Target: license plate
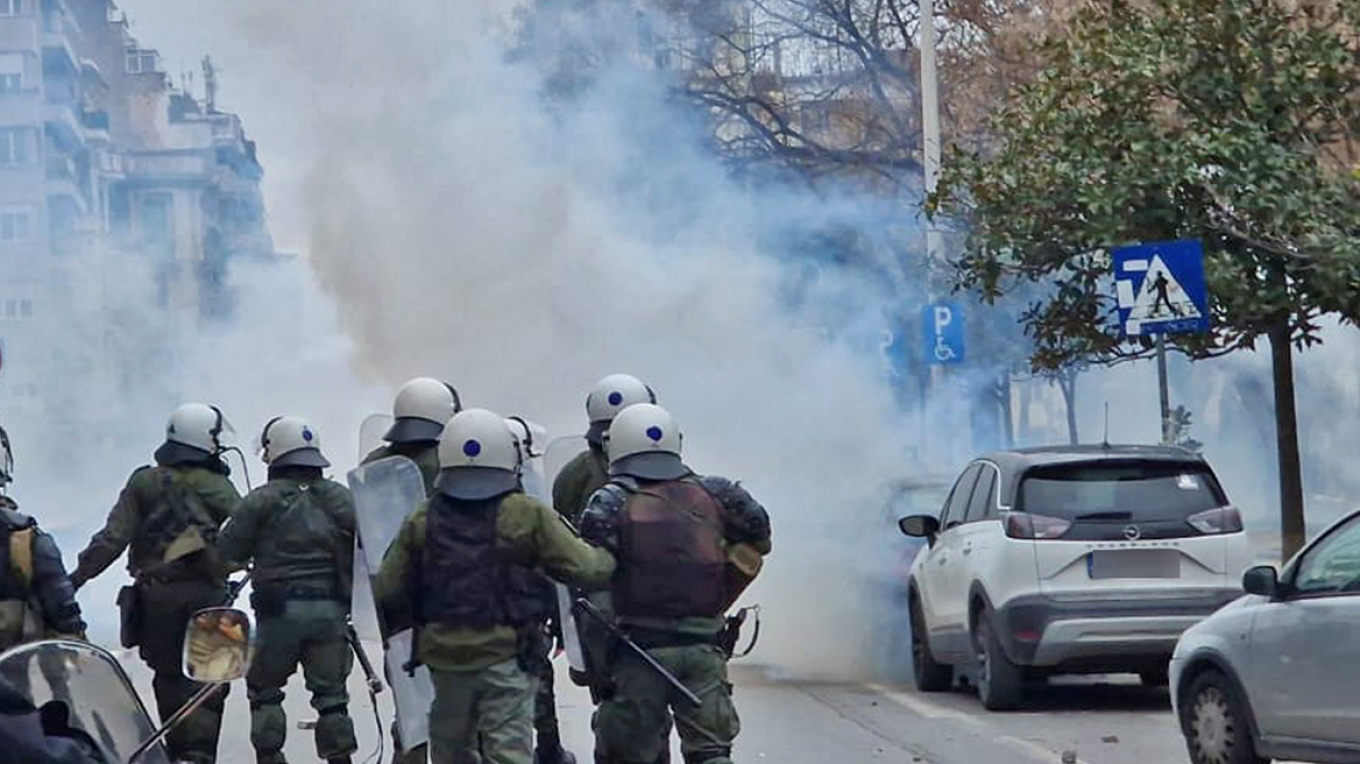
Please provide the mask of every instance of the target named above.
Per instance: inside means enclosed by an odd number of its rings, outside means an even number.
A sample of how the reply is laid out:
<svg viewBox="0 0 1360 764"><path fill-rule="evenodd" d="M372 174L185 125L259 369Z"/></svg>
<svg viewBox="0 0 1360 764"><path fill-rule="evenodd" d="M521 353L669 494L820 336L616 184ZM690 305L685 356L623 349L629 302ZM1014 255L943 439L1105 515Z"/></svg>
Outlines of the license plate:
<svg viewBox="0 0 1360 764"><path fill-rule="evenodd" d="M1118 579L1122 578L1173 579L1180 577L1180 551L1171 549L1134 549L1130 550L1103 550L1091 552L1087 557L1088 576L1092 579Z"/></svg>

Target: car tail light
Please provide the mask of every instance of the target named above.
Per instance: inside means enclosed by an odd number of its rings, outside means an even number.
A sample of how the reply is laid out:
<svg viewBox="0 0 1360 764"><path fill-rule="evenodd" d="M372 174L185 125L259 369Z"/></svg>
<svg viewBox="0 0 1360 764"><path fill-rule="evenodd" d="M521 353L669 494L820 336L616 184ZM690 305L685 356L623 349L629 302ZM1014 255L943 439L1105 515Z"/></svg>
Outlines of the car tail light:
<svg viewBox="0 0 1360 764"><path fill-rule="evenodd" d="M1186 522L1201 533L1208 535L1235 533L1244 529L1240 512L1236 508L1226 507L1201 512L1186 518Z"/></svg>
<svg viewBox="0 0 1360 764"><path fill-rule="evenodd" d="M1005 529L1006 534L1009 538L1042 540L1058 538L1065 534L1072 524L1069 520L1021 512L1011 512L1006 516Z"/></svg>

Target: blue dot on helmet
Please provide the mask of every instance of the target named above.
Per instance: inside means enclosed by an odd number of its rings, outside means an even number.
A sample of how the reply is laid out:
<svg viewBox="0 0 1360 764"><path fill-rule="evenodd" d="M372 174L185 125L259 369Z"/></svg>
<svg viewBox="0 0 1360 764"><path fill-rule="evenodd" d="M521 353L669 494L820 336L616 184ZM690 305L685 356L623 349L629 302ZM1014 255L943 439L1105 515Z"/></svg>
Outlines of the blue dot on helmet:
<svg viewBox="0 0 1360 764"><path fill-rule="evenodd" d="M655 442L660 442L664 435L662 430L659 426L651 426L645 431L648 438Z"/></svg>
<svg viewBox="0 0 1360 764"><path fill-rule="evenodd" d="M304 428L302 432L302 437L304 441L309 442L313 441L315 436L310 429Z"/></svg>
<svg viewBox="0 0 1360 764"><path fill-rule="evenodd" d="M463 446L463 453L469 457L476 457L481 453L482 447L479 441L472 439L468 439Z"/></svg>
<svg viewBox="0 0 1360 764"><path fill-rule="evenodd" d="M619 406L623 401L623 396L621 392L616 391L609 393L608 400L609 404L613 406Z"/></svg>

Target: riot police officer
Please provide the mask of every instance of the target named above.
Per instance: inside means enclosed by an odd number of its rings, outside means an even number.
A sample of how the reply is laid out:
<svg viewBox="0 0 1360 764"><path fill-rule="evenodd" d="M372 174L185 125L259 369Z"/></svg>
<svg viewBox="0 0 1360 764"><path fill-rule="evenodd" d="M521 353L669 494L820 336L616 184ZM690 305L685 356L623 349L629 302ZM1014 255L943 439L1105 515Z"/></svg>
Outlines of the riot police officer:
<svg viewBox="0 0 1360 764"><path fill-rule="evenodd" d="M727 679L727 653L722 646L723 615L738 593L729 565L729 548L740 545L762 556L770 551L770 521L763 507L740 486L722 477L697 477L681 460L681 433L667 411L653 404L636 404L617 414L604 441L610 462L610 482L591 496L582 518L582 537L614 552L619 564L610 592L617 625L703 701L698 708L675 702L673 689L635 654L619 650L611 667L614 692L598 708L594 722L597 764L650 764L663 756L667 745L668 710L673 714L686 764L731 764L731 745L740 728Z"/></svg>
<svg viewBox="0 0 1360 764"><path fill-rule="evenodd" d="M533 756L533 710L536 679L528 670L526 629L536 628L532 599L538 596L532 568L541 568L552 577L583 586L607 582L615 564L608 552L585 545L549 507L521 493L515 439L502 418L492 412L473 408L453 416L441 436L439 451L441 469L434 496L408 516L385 558L375 584L375 597L388 623L415 621L419 626L416 659L430 668L436 695L430 712L431 760L435 764L461 764L488 761L500 764L530 764Z"/></svg>
<svg viewBox="0 0 1360 764"><path fill-rule="evenodd" d="M416 463L425 479L427 496L434 494L434 482L439 470L437 450L439 438L448 420L462 409L460 397L453 385L428 377L418 377L409 381L399 390L394 403L394 422L383 438L387 443L364 457L363 464L393 456L404 456Z"/></svg>
<svg viewBox="0 0 1360 764"><path fill-rule="evenodd" d="M386 444L369 453L363 460L363 464L394 456L402 456L412 460L418 467L424 479L426 496L434 495L434 482L439 472L438 451L439 438L448 420L462 409L460 395L452 385L430 377L417 377L404 384L398 392L393 405L394 422L384 436ZM421 745L403 753L399 726L394 718L391 730L394 746L392 764L423 764L427 758L427 746Z"/></svg>
<svg viewBox="0 0 1360 764"><path fill-rule="evenodd" d="M318 433L301 417L283 415L268 422L260 437L261 456L269 468L269 481L246 496L221 534L220 550L234 568L252 563L252 603L258 622L256 657L247 674L247 690L251 708L251 738L258 764L285 764L286 715L282 706L286 682L301 664L318 718L315 729L316 755L332 764L349 764L357 743L348 708L347 680L354 658L348 638L356 517L349 488L323 477L323 469L331 465L321 452Z"/></svg>
<svg viewBox="0 0 1360 764"><path fill-rule="evenodd" d="M60 551L51 537L39 529L36 520L18 512L18 504L4 492L14 475L12 448L6 431L0 426L0 652L28 641L50 637L83 638L85 629L72 584L64 567Z"/></svg>
<svg viewBox="0 0 1360 764"><path fill-rule="evenodd" d="M105 571L130 545L128 566L135 583L120 594L125 647L139 646L141 656L154 673L153 686L161 719L166 720L191 698L200 686L182 674L183 638L189 618L198 610L221 605L227 596L225 570L215 549L217 532L240 498L221 455L234 431L218 407L193 402L175 409L166 426L166 440L154 453L156 465L140 468L132 474L103 527L80 554L78 567L71 577L76 588ZM167 747L173 759L201 762L214 762L226 690L219 692L167 736Z"/></svg>
<svg viewBox="0 0 1360 764"><path fill-rule="evenodd" d="M552 497L554 508L571 522L577 523L588 499L608 481L608 461L603 448L603 437L617 414L629 406L639 403L656 403L656 397L651 388L635 377L625 374L613 374L600 379L589 393L586 402L589 426L586 436L587 448L565 465L554 480Z"/></svg>

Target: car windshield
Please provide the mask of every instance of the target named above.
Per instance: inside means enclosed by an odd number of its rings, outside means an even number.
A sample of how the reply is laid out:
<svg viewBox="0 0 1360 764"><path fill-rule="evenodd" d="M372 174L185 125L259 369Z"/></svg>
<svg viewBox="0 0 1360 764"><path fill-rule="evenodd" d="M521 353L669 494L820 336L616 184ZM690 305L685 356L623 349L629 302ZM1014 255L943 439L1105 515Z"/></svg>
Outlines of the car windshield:
<svg viewBox="0 0 1360 764"><path fill-rule="evenodd" d="M1183 519L1188 516L1225 505L1223 494L1207 465L1194 462L1102 462L1037 467L1027 472L1021 481L1018 510L1065 519L1136 521Z"/></svg>

